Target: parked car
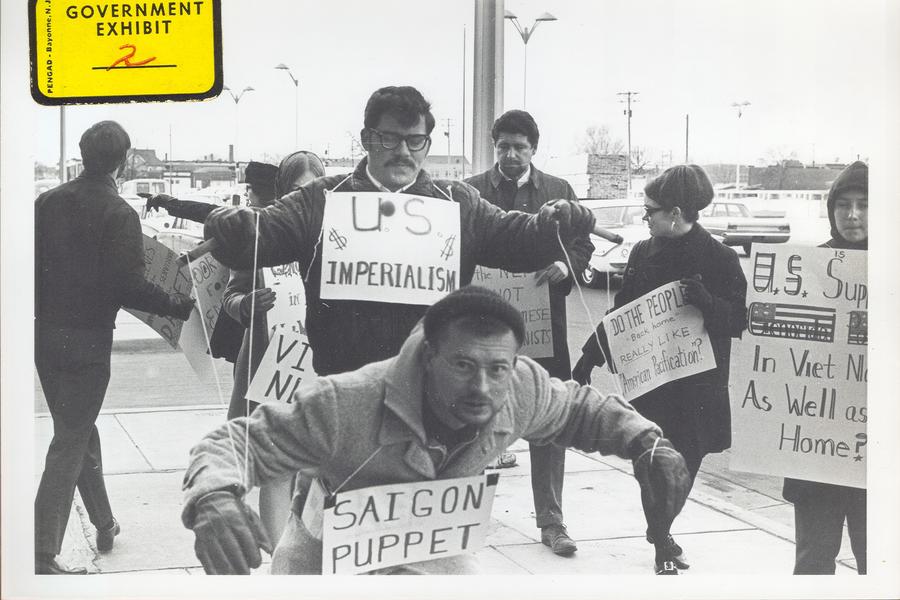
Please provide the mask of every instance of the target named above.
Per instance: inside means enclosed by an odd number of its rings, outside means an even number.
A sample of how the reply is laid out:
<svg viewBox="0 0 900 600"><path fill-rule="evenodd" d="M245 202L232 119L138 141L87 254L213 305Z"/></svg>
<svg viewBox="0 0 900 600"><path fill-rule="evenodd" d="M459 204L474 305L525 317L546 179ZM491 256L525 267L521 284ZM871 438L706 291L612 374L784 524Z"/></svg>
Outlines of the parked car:
<svg viewBox="0 0 900 600"><path fill-rule="evenodd" d="M752 243L786 243L790 237L790 224L784 218L761 216L754 216L748 209L745 204L734 202L726 202L714 201L700 213L699 222L712 234L720 238L724 244L731 246L741 246L749 257Z"/></svg>
<svg viewBox="0 0 900 600"><path fill-rule="evenodd" d="M596 247L587 268L576 276L582 285L595 288L607 286L613 278L619 278L624 271L632 248L639 241L649 237L647 226L642 220L644 212L642 201L634 200L604 200L584 199L579 202L594 213L597 226L622 236L623 240L619 245L597 236L591 235L591 240Z"/></svg>

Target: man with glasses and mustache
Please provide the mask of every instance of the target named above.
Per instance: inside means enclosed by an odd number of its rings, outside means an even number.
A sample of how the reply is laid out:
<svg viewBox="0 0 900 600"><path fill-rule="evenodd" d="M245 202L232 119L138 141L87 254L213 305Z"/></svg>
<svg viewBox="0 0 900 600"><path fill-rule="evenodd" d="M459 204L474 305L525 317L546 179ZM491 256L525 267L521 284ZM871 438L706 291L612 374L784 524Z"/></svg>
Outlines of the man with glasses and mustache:
<svg viewBox="0 0 900 600"><path fill-rule="evenodd" d="M566 240L589 231L595 222L592 212L564 199L534 215L502 211L479 197L478 191L463 182L432 179L422 168L431 145L430 134L435 124L430 105L418 90L410 86L388 87L375 91L366 105L361 140L367 154L351 175L320 178L281 198L273 205L255 213L259 215L258 245L255 241L254 213L244 208L221 208L209 215L205 223L205 236L218 242L212 255L230 268L249 269L254 263L254 249L258 250L257 263L260 268L298 261L306 276L307 315L305 323L313 356L314 371L321 376L349 371L396 354L427 306L356 300L321 300L320 295L322 260L320 237L327 192L397 192L442 199L460 204L460 286L469 284L477 264L519 272L533 272L563 258L556 231Z"/></svg>
<svg viewBox="0 0 900 600"><path fill-rule="evenodd" d="M498 117L491 130L497 161L493 168L465 180L479 191L482 197L502 209L536 213L547 203L556 199L576 200L575 192L565 180L544 173L532 165L532 159L537 150L539 135L538 126L530 113L520 110L511 110ZM565 449L551 444L543 446L530 445L531 474L536 523L541 530L542 542L558 555L567 557L577 550L576 544L569 536L563 521L561 502L565 463ZM567 249L574 271L570 272L568 262L564 259L554 262L535 274L539 284L548 283L550 291L551 326L553 341L553 356L536 360L553 376L565 381L571 378L571 367L567 342L566 297L572 288L574 274L585 268L595 247L586 235L574 239ZM509 464L509 460L501 457L500 467Z"/></svg>
<svg viewBox="0 0 900 600"><path fill-rule="evenodd" d="M690 481L684 462L654 423L642 417L617 395L604 396L594 388L553 378L537 363L519 354L525 335L522 313L492 291L470 285L451 293L427 309L422 323L408 336L397 356L348 373L321 378L296 393L291 404L265 403L249 416L223 424L194 447L184 480L185 500L182 521L196 536L195 551L208 574L245 574L261 565L260 548L273 551L255 514L240 500L250 486L272 481L299 470L317 477L327 490L354 490L373 486L474 476L519 438L632 459L642 495L652 499L654 517L667 527L684 505ZM317 527L324 505L310 502L303 514L293 513L272 557L272 574L316 574L322 571L322 540ZM439 558L371 571L380 574L477 574L478 566L471 554ZM248 447L247 452L234 452L232 447Z"/></svg>

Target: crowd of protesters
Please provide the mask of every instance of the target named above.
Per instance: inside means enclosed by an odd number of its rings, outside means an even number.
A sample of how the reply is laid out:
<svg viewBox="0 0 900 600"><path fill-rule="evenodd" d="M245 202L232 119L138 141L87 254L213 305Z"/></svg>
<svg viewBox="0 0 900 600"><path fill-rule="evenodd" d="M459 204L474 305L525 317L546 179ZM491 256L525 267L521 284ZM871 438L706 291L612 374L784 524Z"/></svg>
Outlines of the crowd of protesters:
<svg viewBox="0 0 900 600"><path fill-rule="evenodd" d="M193 448L184 483L183 523L196 534L195 552L208 573L246 573L261 564L260 547L273 555L272 573L318 573L321 567L321 541L302 518L314 480L351 488L471 475L510 464L509 445L521 437L529 442L535 515L543 543L559 556L578 550L563 521L562 502L566 447L633 459L657 574L676 574L690 563L668 531L688 496L705 455L729 449L732 431L728 385L731 341L746 329L746 281L735 252L712 237L696 220L715 195L707 174L697 165L673 166L645 187L644 209L650 237L633 247L613 310L673 280L681 284L685 301L700 310L716 361L714 369L663 384L626 404L616 392L589 386L592 368L608 363L609 351L602 326L587 340L573 369L567 347L566 298L593 253L594 214L578 203L571 185L531 164L539 143L538 125L528 112L513 109L497 119L492 130L497 163L465 181L434 179L423 168L435 122L429 102L412 86L376 89L365 106L360 136L366 155L351 174L326 177L322 161L312 152L296 151L276 166L252 161L246 168L247 206L220 207L158 195L147 199L147 206L202 223L214 257L232 271L210 344L211 353L234 362L234 386L226 422ZM84 174L40 196L36 203L36 363L55 429L35 502L35 573L78 573L56 562L77 485L96 531L98 551L110 551L121 529L106 498L96 421L108 383L113 322L121 306L186 320L194 307L191 299L167 293L145 280L138 215L117 195L115 181L131 142L120 125L105 120L86 131L81 141ZM459 204L460 288L432 305L321 298L321 233L327 196L340 191L412 194ZM297 262L303 275L307 309L303 319L318 380L285 404L255 404L245 396L268 343L267 313L275 304L275 293L265 280L262 268ZM796 573L833 573L843 521L847 520L859 573L865 573L865 490L787 479L783 494L794 504L797 535ZM538 285L549 285L553 356L532 360L520 354L524 337L521 313L496 294L470 284L477 265L534 274ZM867 248L867 170L856 162L837 179L827 201L834 248ZM477 572L477 565L467 556L410 564L380 572L419 573ZM257 484L260 488L259 519L243 498ZM495 439L489 450L475 440Z"/></svg>

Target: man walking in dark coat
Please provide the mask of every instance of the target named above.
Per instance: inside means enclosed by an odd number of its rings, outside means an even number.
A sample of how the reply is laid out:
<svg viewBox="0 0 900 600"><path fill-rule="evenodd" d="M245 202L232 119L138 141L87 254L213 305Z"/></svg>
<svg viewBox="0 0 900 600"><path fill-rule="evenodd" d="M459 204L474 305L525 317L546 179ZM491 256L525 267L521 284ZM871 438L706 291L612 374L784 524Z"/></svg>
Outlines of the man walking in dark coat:
<svg viewBox="0 0 900 600"><path fill-rule="evenodd" d="M557 199L576 200L574 189L564 180L541 172L531 164L539 139L538 125L530 114L521 110L510 110L496 119L491 132L498 162L490 169L465 180L479 191L482 197L501 209L536 213L549 201ZM578 549L567 533L563 520L561 501L564 472L565 449L551 444L540 446L531 444L529 448L531 461L531 476L537 527L542 529L542 542L559 555L570 555ZM566 297L571 290L575 274L586 267L594 248L588 236L574 238L567 251L574 271L570 272L567 260L558 260L536 273L539 282L547 282L550 287L551 326L553 341L553 356L536 360L551 376L564 380L571 379L571 368L567 340Z"/></svg>
<svg viewBox="0 0 900 600"><path fill-rule="evenodd" d="M41 195L35 203L36 245L36 265L35 363L55 428L35 502L35 574L85 574L85 569L69 570L57 563L55 556L60 552L76 484L96 533L97 550L110 551L120 528L112 513L103 479L100 441L95 422L101 408L110 375L110 360L114 323L119 308L123 306L184 320L191 314L193 299L171 295L144 279L145 262L138 214L118 195L114 177L124 164L130 138L118 123L103 120L87 130L80 141L84 171L80 176Z"/></svg>

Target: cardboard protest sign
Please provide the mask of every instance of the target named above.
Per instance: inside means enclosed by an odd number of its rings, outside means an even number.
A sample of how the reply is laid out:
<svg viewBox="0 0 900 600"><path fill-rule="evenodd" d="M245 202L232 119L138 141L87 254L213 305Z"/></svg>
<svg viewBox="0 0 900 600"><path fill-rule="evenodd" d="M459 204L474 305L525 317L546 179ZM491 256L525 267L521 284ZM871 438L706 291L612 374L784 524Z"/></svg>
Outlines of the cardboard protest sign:
<svg viewBox="0 0 900 600"><path fill-rule="evenodd" d="M263 269L265 286L273 290L276 295L274 307L266 313L267 322L270 329L282 327L286 325L297 333L304 332L303 323L305 319L306 307L305 294L302 274L298 262Z"/></svg>
<svg viewBox="0 0 900 600"><path fill-rule="evenodd" d="M499 475L492 473L470 477L379 486L344 492L326 498L322 526L322 574L356 574L387 567L475 552L482 547L488 531L492 504Z"/></svg>
<svg viewBox="0 0 900 600"><path fill-rule="evenodd" d="M197 302L196 307L201 312L205 329L211 335L221 311L224 294L230 275L230 270L215 259L208 251L189 261L187 265L194 287L194 296Z"/></svg>
<svg viewBox="0 0 900 600"><path fill-rule="evenodd" d="M625 399L629 401L668 382L716 368L716 363L700 310L685 302L681 286L675 281L658 288L606 315L602 320L610 348L610 367L618 376Z"/></svg>
<svg viewBox="0 0 900 600"><path fill-rule="evenodd" d="M730 385L734 431L730 467L734 469L864 488L866 484L867 315L868 303L866 256L865 251L754 244L748 279L748 330L732 346Z"/></svg>
<svg viewBox="0 0 900 600"><path fill-rule="evenodd" d="M229 270L214 259L208 251L203 251L188 263L160 242L143 235L145 267L145 278L154 283L168 293L194 297L197 302L188 320L183 321L170 317L164 317L132 309L127 310L156 331L174 348L182 351L193 369L203 381L212 381L214 376L207 340L213 329L220 313L224 291L229 275Z"/></svg>
<svg viewBox="0 0 900 600"><path fill-rule="evenodd" d="M533 358L553 357L553 343L549 289L548 283L537 287L534 273L511 273L503 270L477 266L471 283L493 290L516 307L520 311L525 322L525 341L520 353Z"/></svg>
<svg viewBox="0 0 900 600"><path fill-rule="evenodd" d="M143 277L169 293L177 293L187 296L191 295L192 289L192 282L186 269L182 269L177 261L178 255L159 242L143 234L145 270ZM181 335L183 322L173 317L165 317L129 308L124 309L129 312L149 326L174 348L178 348L178 341Z"/></svg>
<svg viewBox="0 0 900 600"><path fill-rule="evenodd" d="M423 197L407 194L372 192L340 192L327 194L324 211L321 245L322 259L320 298L392 302L401 304L430 305L459 287L459 249L460 225L459 204L440 198Z"/></svg>
<svg viewBox="0 0 900 600"><path fill-rule="evenodd" d="M245 397L258 403L273 402L281 402L290 403L294 393L301 384L315 379L316 375L312 367L312 352L306 335L285 327L275 329L256 372L251 381Z"/></svg>

